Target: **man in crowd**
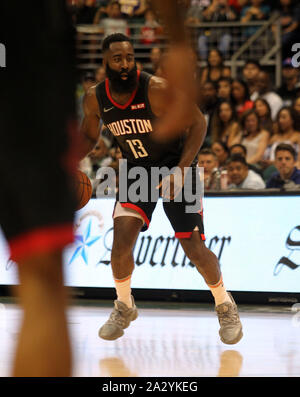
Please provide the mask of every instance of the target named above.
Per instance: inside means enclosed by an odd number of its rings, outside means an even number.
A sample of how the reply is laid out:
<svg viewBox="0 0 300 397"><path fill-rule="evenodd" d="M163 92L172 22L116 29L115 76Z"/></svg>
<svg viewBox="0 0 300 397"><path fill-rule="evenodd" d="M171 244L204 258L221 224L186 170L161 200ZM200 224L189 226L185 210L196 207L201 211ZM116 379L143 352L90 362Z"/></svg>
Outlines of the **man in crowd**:
<svg viewBox="0 0 300 397"><path fill-rule="evenodd" d="M204 171L204 186L205 190L215 190L219 188L218 183L217 177L218 171L218 161L217 156L213 153L211 149L205 148L207 149L203 149L199 152L198 159L198 165L199 167L203 167Z"/></svg>
<svg viewBox="0 0 300 397"><path fill-rule="evenodd" d="M288 58L283 61L282 75L283 79L283 83L281 87L277 90L277 94L282 98L284 106L291 106L294 99L300 95L299 69L294 67L292 63L292 58Z"/></svg>
<svg viewBox="0 0 300 397"><path fill-rule="evenodd" d="M270 75L268 72L264 71L260 71L257 77L257 92L252 94L252 100L256 100L259 96L266 100L269 104L271 108L272 112L271 116L273 121L275 121L279 110L280 110L283 105L283 102L281 98L276 92L272 91L271 86L271 80Z"/></svg>
<svg viewBox="0 0 300 397"><path fill-rule="evenodd" d="M248 190L265 189L265 183L261 177L256 173L249 169L248 165L244 157L239 154L234 154L228 159L227 164L227 169L229 181L229 189L250 189Z"/></svg>
<svg viewBox="0 0 300 397"><path fill-rule="evenodd" d="M297 157L295 149L291 145L282 143L277 146L275 152L275 165L278 171L273 174L267 182L267 188L274 188L293 189L293 188L300 189L300 170L296 168L296 159Z"/></svg>
<svg viewBox="0 0 300 397"><path fill-rule="evenodd" d="M235 154L239 154L245 158L246 160L247 156L247 149L244 145L240 144L233 144L229 149L230 153L228 154L231 156ZM248 164L248 168L253 171L260 175L262 178L263 176L263 174L259 168L252 164Z"/></svg>

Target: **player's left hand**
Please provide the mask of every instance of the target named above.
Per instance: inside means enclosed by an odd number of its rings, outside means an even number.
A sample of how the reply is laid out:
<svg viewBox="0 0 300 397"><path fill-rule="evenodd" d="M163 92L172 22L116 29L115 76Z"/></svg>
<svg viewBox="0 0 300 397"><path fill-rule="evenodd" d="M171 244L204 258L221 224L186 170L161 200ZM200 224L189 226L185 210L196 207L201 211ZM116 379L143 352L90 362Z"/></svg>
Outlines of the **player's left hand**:
<svg viewBox="0 0 300 397"><path fill-rule="evenodd" d="M160 183L156 188L161 190L161 196L166 199L170 200L174 200L182 190L184 183L184 176L180 169L176 168L175 172L171 174L164 177Z"/></svg>

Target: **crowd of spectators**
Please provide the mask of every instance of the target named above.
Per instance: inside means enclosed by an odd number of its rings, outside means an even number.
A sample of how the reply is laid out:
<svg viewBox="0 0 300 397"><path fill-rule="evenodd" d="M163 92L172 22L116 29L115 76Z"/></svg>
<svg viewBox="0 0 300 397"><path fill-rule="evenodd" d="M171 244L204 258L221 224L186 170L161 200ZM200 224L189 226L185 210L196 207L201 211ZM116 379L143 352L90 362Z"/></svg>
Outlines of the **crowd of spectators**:
<svg viewBox="0 0 300 397"><path fill-rule="evenodd" d="M185 7L185 17L186 25L192 27L205 23L226 22L239 22L245 25L252 22L262 22L268 19L273 11L280 13L280 23L282 31L283 59L289 57L292 44L296 42L300 29L300 4L295 0L182 0L181 2ZM116 30L125 32L129 34L140 34L140 42L144 44L152 44L159 43L163 31L158 17L151 9L149 0L68 0L75 25L93 24L99 27L99 32L105 36ZM209 48L208 42L216 43L215 47L219 50L223 57L228 57L233 37L230 28L222 27L221 34L219 29L200 29L197 41L197 51L202 60L207 60ZM243 39L248 39L260 26L249 26L242 30ZM140 24L138 31L136 28L130 29L129 24ZM275 24L272 28L275 35L277 29Z"/></svg>
<svg viewBox="0 0 300 397"><path fill-rule="evenodd" d="M230 68L224 65L223 59L231 40L227 37L219 44L218 48L208 50L206 38L201 36L198 41L199 47L191 56L191 62L195 62L195 84L199 87L198 104L206 119L208 128L204 144L199 154L198 165L204 167L205 183L205 190L239 189L292 188L300 184L299 178L300 158L300 69L294 67L290 54L282 60L282 87L275 87L271 69L262 67L258 61L249 59L245 63L238 78L232 78ZM103 28L104 34L113 30L117 19L118 30L127 33L128 21L139 21L144 23L143 44L153 44L148 65L137 62L137 68L162 77L165 56L161 46L156 46L156 35L162 32L159 22L146 0L121 0L117 1L77 0L73 12L76 23L94 23ZM186 2L186 24L196 24L202 21L214 21L237 20L244 22L269 18L271 10L281 10L281 17L280 21L286 35L291 39L295 33L300 31L300 6L291 0L268 1L256 0L192 0ZM95 149L81 165L91 179L95 181L97 170L104 165L116 166L120 153L111 136L101 136ZM99 65L94 74L90 72L83 76L78 94L79 116L82 119L81 106L82 98L89 86L102 81L105 77L105 70ZM206 56L207 66L200 69L198 59L202 56ZM225 38L228 32L224 32ZM107 22L113 20L112 24Z"/></svg>
<svg viewBox="0 0 300 397"><path fill-rule="evenodd" d="M205 168L207 161L203 159L203 153L210 158L210 165L213 158L209 156L207 150L211 152L210 156L215 156L214 168L205 171L205 182L206 190L221 190L220 179L221 171L226 169L228 182L226 189L258 189L275 187L274 183L268 183L276 175L277 184L275 188L294 188L299 183L300 153L300 95L299 91L300 79L300 69L293 67L290 59L284 59L282 72L283 82L281 87L275 89L272 83L272 74L255 61L248 60L243 68L240 79L234 79L221 77L213 81L207 76L202 82L202 93L199 105L207 120L208 130L204 146L199 156L199 164ZM278 158L278 146L290 159L292 166L286 174L282 173L278 167L284 168ZM237 155L244 158L244 162L236 159ZM294 183L286 183L290 178ZM219 184L215 181L219 177Z"/></svg>

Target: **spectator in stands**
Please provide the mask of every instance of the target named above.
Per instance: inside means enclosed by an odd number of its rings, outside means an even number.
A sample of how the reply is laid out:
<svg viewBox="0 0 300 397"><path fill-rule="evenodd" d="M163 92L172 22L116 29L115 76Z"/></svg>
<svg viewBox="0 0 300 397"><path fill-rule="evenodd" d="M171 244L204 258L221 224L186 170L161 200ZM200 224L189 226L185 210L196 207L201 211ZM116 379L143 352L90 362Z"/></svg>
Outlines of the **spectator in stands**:
<svg viewBox="0 0 300 397"><path fill-rule="evenodd" d="M275 165L278 171L273 174L267 182L267 188L277 188L287 190L300 189L300 170L296 168L296 159L297 155L294 149L291 145L285 144L280 144L276 147L275 154Z"/></svg>
<svg viewBox="0 0 300 397"><path fill-rule="evenodd" d="M242 156L246 159L247 157L247 149L244 145L240 144L235 144L230 147L229 148L229 155L230 157L235 154L238 154ZM258 166L251 164L247 163L249 169L257 173L258 174L262 177L263 177L263 173L259 167L258 169Z"/></svg>
<svg viewBox="0 0 300 397"><path fill-rule="evenodd" d="M101 7L106 7L110 1L111 0L95 0L96 5L98 8Z"/></svg>
<svg viewBox="0 0 300 397"><path fill-rule="evenodd" d="M229 156L229 150L226 144L221 141L217 141L212 144L211 149L216 156L217 156L218 160L219 169L221 170L226 169L226 162Z"/></svg>
<svg viewBox="0 0 300 397"><path fill-rule="evenodd" d="M107 158L109 152L104 140L100 137L97 143L93 149L88 155L91 161L93 170L93 177L95 177L98 169L102 166L103 166L103 160ZM104 162L106 167L110 162L110 160Z"/></svg>
<svg viewBox="0 0 300 397"><path fill-rule="evenodd" d="M100 181L97 174L98 170L104 167L110 166L112 164L113 160L112 156L110 155L110 151L108 147L105 139L101 136L100 136L97 143L91 152L81 161L80 165L80 169L83 171L82 167L89 162L91 170L87 174L91 180L94 194Z"/></svg>
<svg viewBox="0 0 300 397"><path fill-rule="evenodd" d="M217 95L219 99L227 101L231 101L231 90L232 82L231 78L227 77L223 77L219 79L218 84L218 90Z"/></svg>
<svg viewBox="0 0 300 397"><path fill-rule="evenodd" d="M73 10L75 18L74 23L78 25L81 24L92 24L96 13L97 9L95 5L95 0L78 0L74 10Z"/></svg>
<svg viewBox="0 0 300 397"><path fill-rule="evenodd" d="M121 7L121 13L128 18L135 19L141 19L144 15L147 9L148 9L148 5L146 0L118 0Z"/></svg>
<svg viewBox="0 0 300 397"><path fill-rule="evenodd" d="M244 81L239 79L235 79L232 83L232 101L235 107L235 108L238 118L240 118L244 112L248 110L253 108L254 103L250 100L249 90L247 85Z"/></svg>
<svg viewBox="0 0 300 397"><path fill-rule="evenodd" d="M96 83L99 83L105 80L106 76L105 68L102 66L98 66L100 67L96 68L95 73L95 77Z"/></svg>
<svg viewBox="0 0 300 397"><path fill-rule="evenodd" d="M122 159L122 154L121 150L119 146L116 147L116 148L114 157L116 161L120 161L118 160Z"/></svg>
<svg viewBox="0 0 300 397"><path fill-rule="evenodd" d="M94 24L99 24L100 30L99 30L103 35L105 37L111 34L116 33L122 33L125 35L129 35L130 33L127 23L126 19L124 17L121 12L121 8L119 2L115 0L112 0L108 5L106 9L107 17L104 17L98 22L101 15L97 13L94 19Z"/></svg>
<svg viewBox="0 0 300 397"><path fill-rule="evenodd" d="M265 155L272 163L275 159L275 150L279 143L285 143L289 144L294 147L295 150L299 157L298 161L300 161L300 132L295 130L295 118L293 110L291 107L283 107L279 112L277 116L277 120L276 125L277 130L270 138L268 147L265 154Z"/></svg>
<svg viewBox="0 0 300 397"><path fill-rule="evenodd" d="M96 84L95 77L93 73L91 72L87 72L82 76L80 93L77 100L77 113L78 121L81 122L84 116L83 107L83 100L85 95L89 89L91 87Z"/></svg>
<svg viewBox="0 0 300 397"><path fill-rule="evenodd" d="M203 11L208 7L211 5L212 0L191 0L188 8L185 15L185 22L187 25L198 24L203 20Z"/></svg>
<svg viewBox="0 0 300 397"><path fill-rule="evenodd" d="M269 5L263 4L265 0L251 0L249 5L247 5L242 8L241 15L241 23L255 22L260 21L266 20L269 16L271 9ZM247 27L244 32L245 36L248 37L252 36L259 28L260 27L253 26L251 27Z"/></svg>
<svg viewBox="0 0 300 397"><path fill-rule="evenodd" d="M279 111L282 107L283 106L283 102L280 96L275 92L271 89L271 79L270 74L265 71L260 71L257 78L257 92L253 94L252 98L255 100L259 97L261 97L266 100L269 104L271 108L271 116L273 121L275 121L278 113Z"/></svg>
<svg viewBox="0 0 300 397"><path fill-rule="evenodd" d="M99 4L97 1L97 4L98 8L93 21L93 24L99 24L101 18L106 17L108 17L108 12L107 10L112 0L104 0L106 1L101 1Z"/></svg>
<svg viewBox="0 0 300 397"><path fill-rule="evenodd" d="M160 42L159 35L161 35L163 31L161 26L158 21L157 22L156 16L152 9L148 8L145 12L145 21L140 31L141 39L141 43L144 44L154 44Z"/></svg>
<svg viewBox="0 0 300 397"><path fill-rule="evenodd" d="M263 158L266 148L267 148L270 135L268 131L261 129L258 116L254 109L251 109L244 114L241 120L241 124L243 131L243 137L240 143L246 147L247 151L247 155L246 159L248 164L258 164Z"/></svg>
<svg viewBox="0 0 300 397"><path fill-rule="evenodd" d="M238 15L240 15L240 13L243 7L247 4L248 4L248 0L228 0L228 4L235 9Z"/></svg>
<svg viewBox="0 0 300 397"><path fill-rule="evenodd" d="M299 2L292 0L280 0L279 3L278 10L280 14L280 20L282 32L282 55L284 59L292 56L291 48L293 44L299 42L300 20L300 7ZM274 33L276 30L276 25L273 28Z"/></svg>
<svg viewBox="0 0 300 397"><path fill-rule="evenodd" d="M111 161L108 155L108 148L105 140L102 139L102 137L99 137L98 142L90 153L80 161L79 165L79 169L87 175L91 180L93 187L94 185L97 171L100 167L104 165L108 165Z"/></svg>
<svg viewBox="0 0 300 397"><path fill-rule="evenodd" d="M156 72L159 66L161 60L162 54L162 50L161 48L156 46L152 48L150 54L150 59L151 65L150 67L146 67L145 66L144 71L151 74L156 74Z"/></svg>
<svg viewBox="0 0 300 397"><path fill-rule="evenodd" d="M229 189L247 189L251 190L264 189L265 187L265 183L261 177L254 171L250 170L244 157L238 154L233 154L228 160L226 164L229 182Z"/></svg>
<svg viewBox="0 0 300 397"><path fill-rule="evenodd" d="M212 121L212 132L211 130L212 138L212 142L221 141L225 143L229 147L240 140L240 128L234 108L231 102L227 101L222 101L219 105Z"/></svg>
<svg viewBox="0 0 300 397"><path fill-rule="evenodd" d="M209 190L218 190L220 189L219 182L220 181L218 177L219 175L218 165L218 161L217 157L214 152L213 153L211 149L205 148L207 149L203 149L199 152L198 159L198 166L204 168L204 187L206 191Z"/></svg>
<svg viewBox="0 0 300 397"><path fill-rule="evenodd" d="M291 106L294 98L300 95L299 69L292 66L292 58L288 58L283 61L282 75L283 79L283 83L281 87L277 90L277 94L282 98L284 106Z"/></svg>
<svg viewBox="0 0 300 397"><path fill-rule="evenodd" d="M295 124L294 122L294 127L296 131L300 131L300 96L293 100L292 107L294 116Z"/></svg>
<svg viewBox="0 0 300 397"><path fill-rule="evenodd" d="M231 69L223 65L223 59L222 55L219 50L215 49L213 49L209 51L208 59L207 57L208 66L204 68L201 77L201 84L203 84L207 81L212 81L217 83L221 77L231 77Z"/></svg>
<svg viewBox="0 0 300 397"><path fill-rule="evenodd" d="M218 48L224 58L228 55L232 39L229 28L224 28L218 29L214 28L209 31L209 36L204 32L199 36L198 43L198 48L200 56L203 60L207 58L208 50L208 40L214 43L218 43ZM213 0L210 6L206 8L203 12L203 22L231 22L237 20L237 15L234 8L229 6L227 0Z"/></svg>
<svg viewBox="0 0 300 397"><path fill-rule="evenodd" d="M248 60L245 64L242 71L243 80L247 83L249 91L250 97L251 100L252 98L253 93L257 90L256 82L258 75L261 70L261 66L260 65L257 61L253 60Z"/></svg>
<svg viewBox="0 0 300 397"><path fill-rule="evenodd" d="M229 155L230 157L235 154L238 154L246 158L247 154L247 149L244 145L237 143L239 144L235 144L229 147Z"/></svg>
<svg viewBox="0 0 300 397"><path fill-rule="evenodd" d="M270 136L273 134L273 124L274 124L271 117L271 109L269 103L264 99L259 97L255 100L254 104L254 108L259 118L259 120L261 128L269 132Z"/></svg>
<svg viewBox="0 0 300 397"><path fill-rule="evenodd" d="M220 101L217 96L217 87L215 83L210 81L206 81L202 87L199 106L205 117L207 125L207 134L205 139L205 143L210 146L212 137L211 138L212 121L216 113L217 107Z"/></svg>

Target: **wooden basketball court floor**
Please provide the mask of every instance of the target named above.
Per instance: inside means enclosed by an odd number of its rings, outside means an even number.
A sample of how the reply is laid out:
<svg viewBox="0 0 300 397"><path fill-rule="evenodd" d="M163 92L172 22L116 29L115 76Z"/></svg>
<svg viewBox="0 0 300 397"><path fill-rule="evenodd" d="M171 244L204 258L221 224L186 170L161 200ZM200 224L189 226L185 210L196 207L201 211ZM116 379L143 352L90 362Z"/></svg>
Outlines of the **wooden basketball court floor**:
<svg viewBox="0 0 300 397"><path fill-rule="evenodd" d="M74 363L73 376L80 377L296 377L300 376L300 312L296 313L291 310L291 306L277 306L239 305L240 315L244 331L244 338L236 345L225 345L220 341L218 333L218 321L212 304L184 304L157 302L137 302L140 317L127 328L123 337L115 341L104 341L98 337L98 329L107 320L112 308L112 301L74 301L68 310L68 322L72 340ZM9 377L15 343L18 335L18 326L22 313L16 303L6 298L0 300L0 377Z"/></svg>

